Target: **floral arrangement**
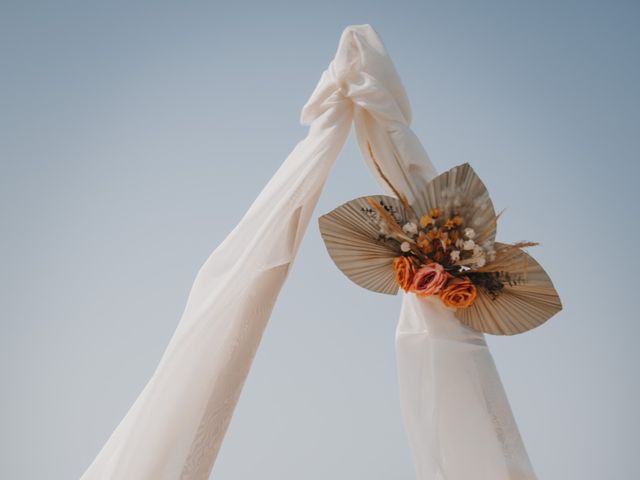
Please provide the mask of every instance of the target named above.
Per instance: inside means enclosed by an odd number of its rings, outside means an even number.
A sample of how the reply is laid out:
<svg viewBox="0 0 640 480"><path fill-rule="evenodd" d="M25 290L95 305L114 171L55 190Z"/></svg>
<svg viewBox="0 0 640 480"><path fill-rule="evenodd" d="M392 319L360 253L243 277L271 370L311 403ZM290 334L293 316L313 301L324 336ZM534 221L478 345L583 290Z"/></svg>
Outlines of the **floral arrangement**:
<svg viewBox="0 0 640 480"><path fill-rule="evenodd" d="M481 233L468 226L463 215L454 210L447 216L443 208L434 207L415 221L409 221L402 223L395 208L368 196L369 207L361 210L378 223L380 232L379 241L394 243L399 255L393 259L394 278L399 287L406 291L424 297L439 295L445 305L455 308L466 308L473 304L477 296L478 288L483 288L495 298L506 284L513 284L519 280L506 272L489 272L480 270L497 257L493 242L489 236L494 227L488 224ZM532 242L522 242L513 247L519 248L536 244Z"/></svg>
<svg viewBox="0 0 640 480"><path fill-rule="evenodd" d="M522 249L538 244L533 242L501 243L495 241L498 217L485 186L469 164L458 165L423 185L411 185L411 201L389 181L371 155L380 175L394 193L394 197L381 195L357 198L320 217L321 233L331 257L339 268L356 283L372 291L394 294L400 289L420 297L439 297L443 304L454 309L456 317L465 324L483 332L508 335L523 332L541 324L562 308L560 300L546 271Z"/></svg>

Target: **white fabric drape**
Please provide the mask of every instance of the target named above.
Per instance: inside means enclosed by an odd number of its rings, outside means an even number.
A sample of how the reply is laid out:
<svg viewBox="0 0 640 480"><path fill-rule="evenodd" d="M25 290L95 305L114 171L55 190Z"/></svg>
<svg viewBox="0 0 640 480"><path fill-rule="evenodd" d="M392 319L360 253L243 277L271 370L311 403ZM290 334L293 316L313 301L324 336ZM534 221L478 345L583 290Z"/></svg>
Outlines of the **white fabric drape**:
<svg viewBox="0 0 640 480"><path fill-rule="evenodd" d="M352 105L339 90L335 90L306 115L311 121L308 136L298 144L260 194L237 226L207 260L197 275L180 322L153 376L84 476L82 480L198 480L208 478L274 303L288 272L330 169L348 136L352 122Z"/></svg>
<svg viewBox="0 0 640 480"><path fill-rule="evenodd" d="M379 37L369 25L348 27L342 37L335 57L302 112L302 121L310 125L308 136L298 144L255 201L239 224L212 254L197 275L182 318L154 374L85 474L82 480L200 480L208 478L271 311L294 258L332 164L339 153L354 122L359 144L371 168L384 186L369 157L369 146L387 177L412 200L415 189L436 174L422 146L409 127L411 110L404 89ZM404 300L396 338L401 404L419 480L535 479L483 336L464 327L443 306L407 295Z"/></svg>
<svg viewBox="0 0 640 480"><path fill-rule="evenodd" d="M451 310L434 297L425 299L409 294L404 297L400 318L396 332L396 349L402 411L419 480L535 480L535 476L483 334L470 329L456 319Z"/></svg>

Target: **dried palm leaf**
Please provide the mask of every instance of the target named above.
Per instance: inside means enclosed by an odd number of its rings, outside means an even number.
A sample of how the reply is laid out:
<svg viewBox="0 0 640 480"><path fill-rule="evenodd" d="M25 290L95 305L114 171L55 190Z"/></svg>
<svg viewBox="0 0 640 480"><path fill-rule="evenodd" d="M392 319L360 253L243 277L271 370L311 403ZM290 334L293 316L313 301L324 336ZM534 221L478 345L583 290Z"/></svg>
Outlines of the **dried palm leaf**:
<svg viewBox="0 0 640 480"><path fill-rule="evenodd" d="M359 197L320 217L319 222L321 234L331 258L342 272L357 284L375 292L390 294L396 294L398 290L392 265L393 259L400 254L397 241L387 238L384 233L389 218L393 218L393 224L402 232L400 226L407 220L407 213L401 200L387 196ZM382 221L383 215L388 220Z"/></svg>
<svg viewBox="0 0 640 480"><path fill-rule="evenodd" d="M481 332L499 335L511 335L524 332L540 325L562 309L562 304L551 280L540 264L525 252L510 245L501 244L496 241L496 251L509 251L509 261L502 264L504 268L503 273L508 274L509 281L505 284L503 289L495 296L480 288L475 302L469 307L456 310L455 316L466 325Z"/></svg>

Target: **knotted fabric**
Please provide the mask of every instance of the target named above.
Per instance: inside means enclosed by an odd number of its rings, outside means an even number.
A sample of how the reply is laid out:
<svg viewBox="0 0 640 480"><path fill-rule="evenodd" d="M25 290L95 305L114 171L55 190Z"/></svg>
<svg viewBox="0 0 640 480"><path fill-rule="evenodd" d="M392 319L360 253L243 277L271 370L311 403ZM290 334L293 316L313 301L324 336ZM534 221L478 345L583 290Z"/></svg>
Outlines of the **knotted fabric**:
<svg viewBox="0 0 640 480"><path fill-rule="evenodd" d="M205 480L209 476L280 289L284 283L329 172L343 146L353 123L366 162L387 191L381 172L413 203L418 200L415 192L436 173L426 153L409 127L411 116L409 103L398 75L377 33L368 25L347 27L343 34L336 54L302 112L302 121L310 126L308 134L293 150L228 237L214 251L198 272L181 320L153 376L81 479L86 480ZM498 480L535 478L483 335L464 327L442 304L405 295L396 337L401 404L419 480Z"/></svg>

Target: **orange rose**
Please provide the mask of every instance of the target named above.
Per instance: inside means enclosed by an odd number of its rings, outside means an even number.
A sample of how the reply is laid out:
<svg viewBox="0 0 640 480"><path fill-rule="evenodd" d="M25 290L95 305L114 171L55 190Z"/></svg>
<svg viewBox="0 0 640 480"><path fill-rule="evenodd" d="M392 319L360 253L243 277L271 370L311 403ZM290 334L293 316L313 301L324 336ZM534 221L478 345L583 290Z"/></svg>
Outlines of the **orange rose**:
<svg viewBox="0 0 640 480"><path fill-rule="evenodd" d="M393 266L395 274L395 280L400 287L408 292L412 284L415 271L415 267L413 262L407 257L403 256L400 256L393 259Z"/></svg>
<svg viewBox="0 0 640 480"><path fill-rule="evenodd" d="M473 304L477 295L477 290L475 286L468 277L463 278L455 278L448 282L441 292L440 295L442 302L447 306L455 308L466 308Z"/></svg>

